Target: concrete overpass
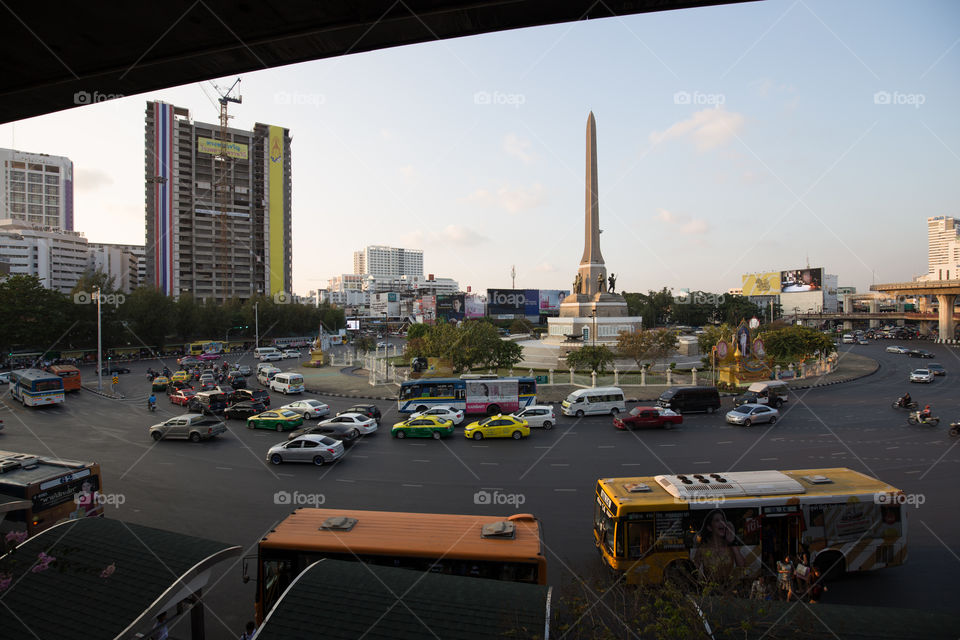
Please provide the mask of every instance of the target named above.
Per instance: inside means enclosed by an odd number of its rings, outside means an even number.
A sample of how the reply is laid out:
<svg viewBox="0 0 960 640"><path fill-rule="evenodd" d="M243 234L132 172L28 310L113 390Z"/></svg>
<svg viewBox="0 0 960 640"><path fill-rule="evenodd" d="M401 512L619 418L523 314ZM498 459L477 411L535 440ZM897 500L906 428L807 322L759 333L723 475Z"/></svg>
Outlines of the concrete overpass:
<svg viewBox="0 0 960 640"><path fill-rule="evenodd" d="M871 285L871 291L882 293L892 296L931 296L936 297L938 304L938 325L939 341L944 342L955 342L955 334L957 325L956 316L954 309L957 297L960 293L960 280L933 280L928 281L879 284Z"/></svg>

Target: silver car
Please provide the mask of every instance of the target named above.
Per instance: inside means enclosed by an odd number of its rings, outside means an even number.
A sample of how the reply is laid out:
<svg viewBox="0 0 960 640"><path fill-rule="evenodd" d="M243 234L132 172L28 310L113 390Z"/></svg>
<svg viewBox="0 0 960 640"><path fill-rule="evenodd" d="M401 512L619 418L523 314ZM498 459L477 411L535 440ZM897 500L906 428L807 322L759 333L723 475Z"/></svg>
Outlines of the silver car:
<svg viewBox="0 0 960 640"><path fill-rule="evenodd" d="M354 427L363 435L368 435L377 431L378 424L376 420L358 413L342 413L335 417L322 422L319 424L345 424Z"/></svg>
<svg viewBox="0 0 960 640"><path fill-rule="evenodd" d="M765 405L753 404L742 404L726 414L726 422L730 424L749 426L753 424L768 423L772 425L776 423L779 418L779 412L775 409Z"/></svg>
<svg viewBox="0 0 960 640"><path fill-rule="evenodd" d="M531 428L537 427L541 427L547 430L551 429L556 422L553 406L547 405L532 405L511 414L512 416L526 421Z"/></svg>
<svg viewBox="0 0 960 640"><path fill-rule="evenodd" d="M273 446L268 450L266 459L273 464L278 465L284 462L309 462L319 466L336 460L343 456L344 452L343 442L327 436L315 434L308 434Z"/></svg>
<svg viewBox="0 0 960 640"><path fill-rule="evenodd" d="M314 418L327 416L330 412L329 406L315 399L301 400L282 406L281 409L293 411L300 414L307 420Z"/></svg>
<svg viewBox="0 0 960 640"><path fill-rule="evenodd" d="M928 369L917 369L912 371L909 378L910 382L931 383L934 381L934 374Z"/></svg>

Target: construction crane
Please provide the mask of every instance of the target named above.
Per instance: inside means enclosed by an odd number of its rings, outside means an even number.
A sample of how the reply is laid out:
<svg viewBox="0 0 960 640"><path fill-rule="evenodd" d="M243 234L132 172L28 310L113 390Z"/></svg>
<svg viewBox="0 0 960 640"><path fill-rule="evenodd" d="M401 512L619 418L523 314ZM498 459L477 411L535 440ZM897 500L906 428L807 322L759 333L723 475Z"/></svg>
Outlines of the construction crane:
<svg viewBox="0 0 960 640"><path fill-rule="evenodd" d="M232 291L229 265L232 263L228 258L232 255L232 237L228 237L228 224L229 220L228 209L232 207L232 191L229 187L229 183L232 166L232 159L228 153L228 122L231 117L228 113L228 103L242 103L242 96L230 96L242 80L238 77L231 87L225 91L221 90L215 83L210 82L219 95L220 115L220 152L217 157L220 171L216 179L216 198L220 228L219 244L220 248L220 265L214 265L215 280L214 287L218 278L222 283L224 304L231 296Z"/></svg>

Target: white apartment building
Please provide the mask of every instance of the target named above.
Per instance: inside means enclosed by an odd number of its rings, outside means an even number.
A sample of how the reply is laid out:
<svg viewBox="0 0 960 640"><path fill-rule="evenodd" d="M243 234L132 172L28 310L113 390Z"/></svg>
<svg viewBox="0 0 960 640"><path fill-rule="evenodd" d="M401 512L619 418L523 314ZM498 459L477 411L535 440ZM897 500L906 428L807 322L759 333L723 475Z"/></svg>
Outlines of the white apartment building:
<svg viewBox="0 0 960 640"><path fill-rule="evenodd" d="M21 274L37 276L45 287L67 293L72 291L89 265L89 249L87 240L81 233L9 221L0 222L0 261L9 262L11 275Z"/></svg>
<svg viewBox="0 0 960 640"><path fill-rule="evenodd" d="M404 276L423 276L423 251L375 245L371 245L362 250L354 252L354 274L386 278L394 278Z"/></svg>
<svg viewBox="0 0 960 640"><path fill-rule="evenodd" d="M10 220L21 223L34 224L58 230L72 231L74 226L73 193L73 164L69 158L0 148L0 220Z"/></svg>
<svg viewBox="0 0 960 640"><path fill-rule="evenodd" d="M136 255L126 250L123 245L100 244L91 243L88 245L89 257L88 268L93 271L99 271L113 279L113 288L124 293L130 293L139 286L141 282L138 277L138 272L140 261Z"/></svg>
<svg viewBox="0 0 960 640"><path fill-rule="evenodd" d="M928 235L928 273L920 278L924 280L944 280L960 278L960 225L955 218L948 216L927 217Z"/></svg>

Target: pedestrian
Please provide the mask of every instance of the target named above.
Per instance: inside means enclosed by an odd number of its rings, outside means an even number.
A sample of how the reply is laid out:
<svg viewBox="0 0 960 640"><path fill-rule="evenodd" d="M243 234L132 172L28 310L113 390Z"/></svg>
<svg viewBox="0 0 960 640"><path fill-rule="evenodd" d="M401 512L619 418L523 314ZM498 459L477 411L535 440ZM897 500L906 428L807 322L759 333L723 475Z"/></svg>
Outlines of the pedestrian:
<svg viewBox="0 0 960 640"><path fill-rule="evenodd" d="M794 567L791 556L787 554L782 561L777 561L778 581L778 593L789 602L794 594L793 587L794 571Z"/></svg>
<svg viewBox="0 0 960 640"><path fill-rule="evenodd" d="M750 598L752 599L764 601L772 599L766 575L761 573L752 584L750 594Z"/></svg>
<svg viewBox="0 0 960 640"><path fill-rule="evenodd" d="M166 622L167 612L161 612L156 618L156 622L149 636L150 640L168 640L169 634Z"/></svg>
<svg viewBox="0 0 960 640"><path fill-rule="evenodd" d="M814 566L811 572L811 586L809 592L809 603L815 603L821 599L823 592L827 591L828 589L824 583L824 578L818 567Z"/></svg>
<svg viewBox="0 0 960 640"><path fill-rule="evenodd" d="M794 573L796 586L796 590L799 598L805 598L810 587L810 578L811 578L809 561L806 553L802 553L795 569Z"/></svg>
<svg viewBox="0 0 960 640"><path fill-rule="evenodd" d="M252 640L256 631L255 625L253 621L248 621L245 626L245 631L240 635L239 640Z"/></svg>

